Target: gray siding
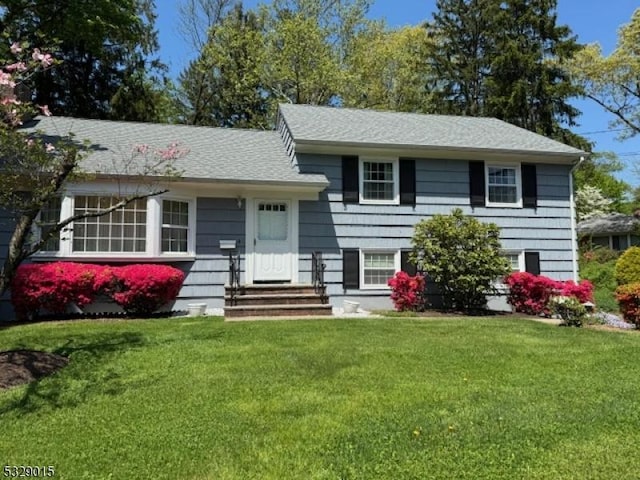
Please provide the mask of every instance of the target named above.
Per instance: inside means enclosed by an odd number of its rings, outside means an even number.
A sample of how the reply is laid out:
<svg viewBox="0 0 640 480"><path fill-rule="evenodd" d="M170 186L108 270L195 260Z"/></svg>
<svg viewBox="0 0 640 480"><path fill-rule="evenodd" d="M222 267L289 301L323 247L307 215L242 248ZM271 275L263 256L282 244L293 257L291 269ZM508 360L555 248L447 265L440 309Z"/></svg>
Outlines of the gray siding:
<svg viewBox="0 0 640 480"><path fill-rule="evenodd" d="M435 214L448 214L455 206L483 221L496 223L501 229L501 239L504 250L531 250L540 252L541 273L560 280L572 279L572 251L569 185L569 165L538 164L537 168L538 208L512 208L470 207L468 162L442 159L416 159L416 206L391 205L387 206L342 204L341 158L337 156L298 154L298 166L302 172L323 172L331 184L320 196L320 202L306 201L300 202L300 231L301 281L309 278L310 252L321 251L327 266L326 279L333 305L339 306L344 298L357 299L370 308L390 307L387 290L362 290L344 291L342 287L342 249L364 249L368 248L395 249L410 249L410 240L416 223Z"/></svg>
<svg viewBox="0 0 640 480"><path fill-rule="evenodd" d="M185 310L188 303L207 303L207 309L224 307L224 286L228 280L228 256L219 249L219 240L236 240L241 254L241 268L244 272L245 258L245 202L239 208L236 199L210 198L197 198L196 252L196 261L181 265L187 274L175 308ZM242 273L240 281L245 281Z"/></svg>
<svg viewBox="0 0 640 480"><path fill-rule="evenodd" d="M6 256L8 244L13 228L14 223L10 215L6 210L0 209L0 261L3 262ZM0 322L13 319L14 315L13 310L9 301L9 296L7 295L0 297Z"/></svg>

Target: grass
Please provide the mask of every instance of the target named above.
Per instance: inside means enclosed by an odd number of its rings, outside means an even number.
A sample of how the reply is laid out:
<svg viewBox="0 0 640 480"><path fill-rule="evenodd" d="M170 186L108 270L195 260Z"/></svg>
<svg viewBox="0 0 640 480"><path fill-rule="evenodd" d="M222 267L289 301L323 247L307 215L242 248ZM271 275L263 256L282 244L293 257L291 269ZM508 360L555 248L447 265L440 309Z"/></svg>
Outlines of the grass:
<svg viewBox="0 0 640 480"><path fill-rule="evenodd" d="M0 329L0 349L37 348L70 355L70 365L54 376L28 386L0 392L0 455L7 465L54 465L57 478L74 479L299 479L632 479L640 470L637 446L640 442L640 366L637 360L640 334L561 328L526 320L500 319L376 319L225 323L212 317L160 320L51 323Z"/></svg>

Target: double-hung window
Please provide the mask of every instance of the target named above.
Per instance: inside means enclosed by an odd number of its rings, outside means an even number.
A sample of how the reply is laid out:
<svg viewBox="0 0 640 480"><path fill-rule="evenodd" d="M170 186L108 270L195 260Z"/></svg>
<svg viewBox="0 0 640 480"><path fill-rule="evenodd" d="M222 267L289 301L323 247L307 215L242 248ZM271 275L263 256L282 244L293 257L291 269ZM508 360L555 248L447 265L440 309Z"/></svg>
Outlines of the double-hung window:
<svg viewBox="0 0 640 480"><path fill-rule="evenodd" d="M519 272L524 271L524 259L523 252L508 251L503 253L503 256L507 259L509 263L511 268L511 272Z"/></svg>
<svg viewBox="0 0 640 480"><path fill-rule="evenodd" d="M387 252L381 251L363 251L361 262L362 267L361 278L361 284L363 288L388 288L388 281L399 269L399 252L395 251Z"/></svg>
<svg viewBox="0 0 640 480"><path fill-rule="evenodd" d="M522 202L521 195L521 176L519 167L515 166L495 165L487 165L486 175L487 185L487 205L502 206L521 206Z"/></svg>
<svg viewBox="0 0 640 480"><path fill-rule="evenodd" d="M54 226L60 221L61 205L62 201L61 197L54 197L41 208L38 224L40 231L40 238L41 238L48 234L53 226ZM48 252L57 252L60 247L60 240L58 235L57 235L47 241L41 250Z"/></svg>
<svg viewBox="0 0 640 480"><path fill-rule="evenodd" d="M161 235L162 253L184 253L188 252L189 220L189 203L185 201L169 200L162 200L162 218Z"/></svg>
<svg viewBox="0 0 640 480"><path fill-rule="evenodd" d="M361 203L395 204L399 203L399 181L398 160L372 159L365 158L360 160L360 181Z"/></svg>

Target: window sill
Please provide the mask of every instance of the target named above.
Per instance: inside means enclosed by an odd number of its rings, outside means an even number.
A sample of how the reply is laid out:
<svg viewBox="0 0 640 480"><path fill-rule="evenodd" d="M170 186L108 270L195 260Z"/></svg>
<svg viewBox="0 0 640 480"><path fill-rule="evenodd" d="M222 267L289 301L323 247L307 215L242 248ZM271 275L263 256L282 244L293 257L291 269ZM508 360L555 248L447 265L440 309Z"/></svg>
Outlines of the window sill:
<svg viewBox="0 0 640 480"><path fill-rule="evenodd" d="M400 204L399 200L370 200L362 199L363 198L359 199L359 204L362 205L398 205Z"/></svg>
<svg viewBox="0 0 640 480"><path fill-rule="evenodd" d="M50 253L35 254L30 258L34 262L69 261L72 262L101 262L108 263L115 262L119 263L124 262L166 262L193 261L196 259L195 255L175 255L155 256L135 255L131 256L99 255L70 255L66 256Z"/></svg>
<svg viewBox="0 0 640 480"><path fill-rule="evenodd" d="M510 203L491 203L487 202L486 205L487 208L505 208L518 209L522 209L523 207L521 203L512 204Z"/></svg>
<svg viewBox="0 0 640 480"><path fill-rule="evenodd" d="M388 292L392 289L387 285L360 285L360 290L372 291L375 290L384 291Z"/></svg>

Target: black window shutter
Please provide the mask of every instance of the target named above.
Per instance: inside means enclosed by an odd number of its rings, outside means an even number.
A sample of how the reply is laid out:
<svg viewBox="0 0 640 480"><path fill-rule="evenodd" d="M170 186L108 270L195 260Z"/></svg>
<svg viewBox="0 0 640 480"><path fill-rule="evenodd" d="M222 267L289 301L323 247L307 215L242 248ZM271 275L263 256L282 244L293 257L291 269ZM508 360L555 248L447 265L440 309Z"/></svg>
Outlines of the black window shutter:
<svg viewBox="0 0 640 480"><path fill-rule="evenodd" d="M471 206L485 206L485 176L484 161L469 161L469 176L470 198L470 202Z"/></svg>
<svg viewBox="0 0 640 480"><path fill-rule="evenodd" d="M416 202L416 164L415 160L409 159L399 159L399 171L400 177L399 181L400 197L400 205L410 205L415 206Z"/></svg>
<svg viewBox="0 0 640 480"><path fill-rule="evenodd" d="M536 275L540 275L540 263L539 252L525 252L525 271L532 274Z"/></svg>
<svg viewBox="0 0 640 480"><path fill-rule="evenodd" d="M410 251L408 250L401 250L401 270L409 275L414 276L417 274L417 266L409 261L409 257Z"/></svg>
<svg viewBox="0 0 640 480"><path fill-rule="evenodd" d="M537 206L537 182L536 165L530 164L522 164L521 172L522 176L523 203L523 207L536 208Z"/></svg>
<svg viewBox="0 0 640 480"><path fill-rule="evenodd" d="M342 179L343 201L345 203L359 203L359 178L358 165L359 161L357 156L342 156Z"/></svg>
<svg viewBox="0 0 640 480"><path fill-rule="evenodd" d="M359 261L359 250L343 250L343 289L359 289L359 276L360 272Z"/></svg>

